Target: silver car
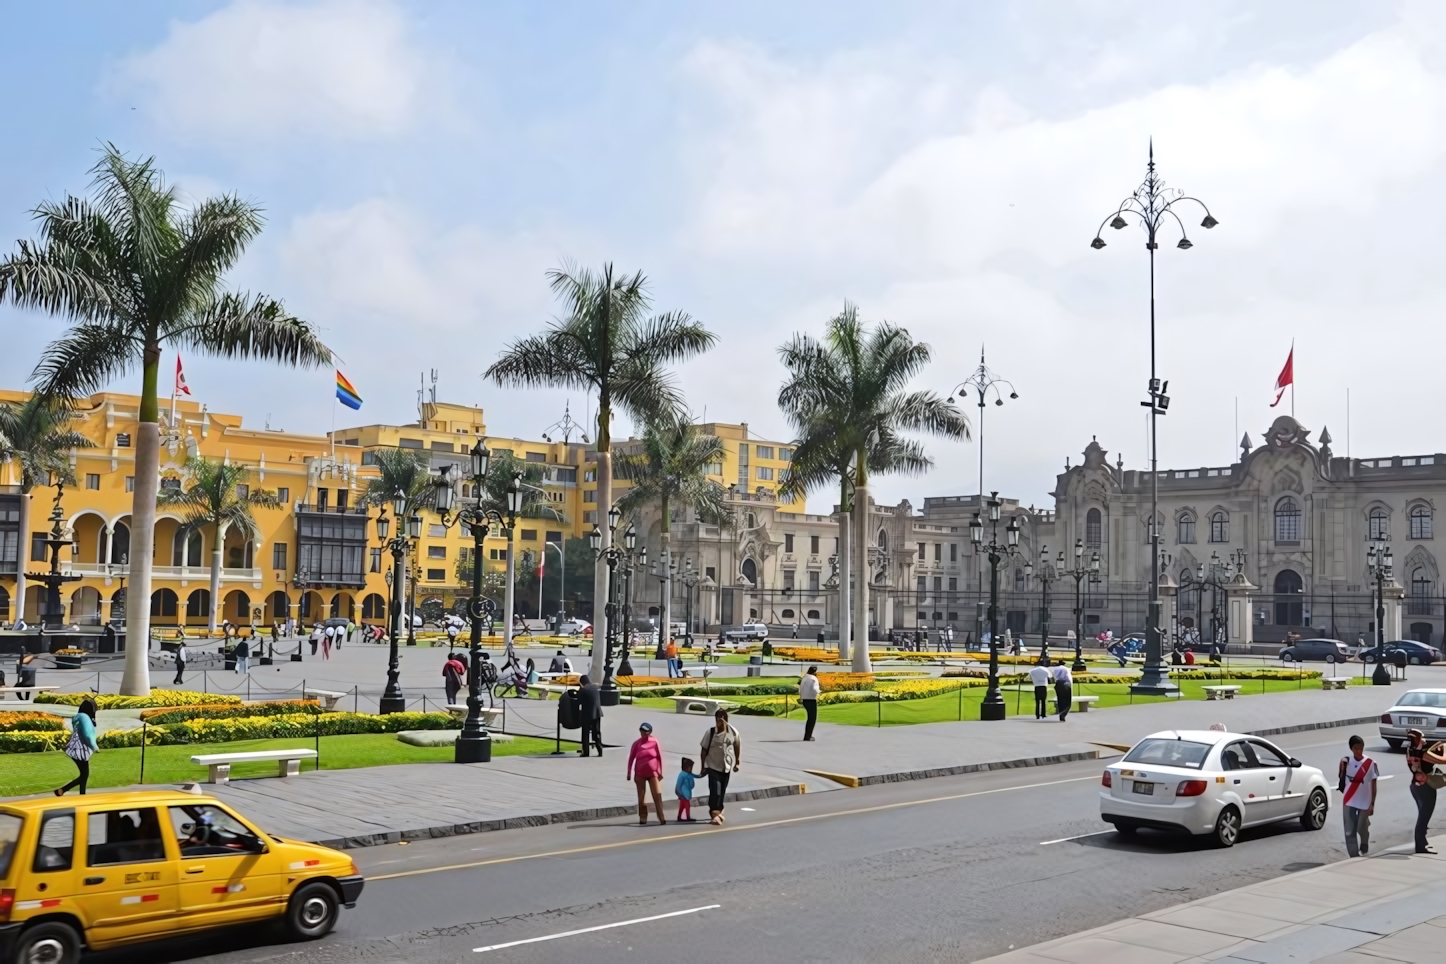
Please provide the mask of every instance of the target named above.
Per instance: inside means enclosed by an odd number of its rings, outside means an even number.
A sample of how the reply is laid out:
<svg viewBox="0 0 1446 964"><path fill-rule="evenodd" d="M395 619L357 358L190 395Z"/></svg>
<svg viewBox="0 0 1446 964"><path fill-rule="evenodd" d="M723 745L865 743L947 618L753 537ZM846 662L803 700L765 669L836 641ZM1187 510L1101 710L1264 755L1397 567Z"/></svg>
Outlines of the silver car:
<svg viewBox="0 0 1446 964"><path fill-rule="evenodd" d="M1394 705L1381 718L1379 731L1392 750L1400 750L1405 743L1407 731L1412 728L1420 730L1428 742L1446 739L1446 689L1415 689L1403 693Z"/></svg>
<svg viewBox="0 0 1446 964"><path fill-rule="evenodd" d="M1328 786L1320 770L1305 765L1266 740L1249 735L1210 730L1206 731L1162 731L1142 739L1117 763L1104 770L1100 795L1101 817L1126 836L1144 828L1209 835L1222 847L1234 846L1242 828L1295 819L1306 829L1319 830L1325 825L1329 808Z"/></svg>

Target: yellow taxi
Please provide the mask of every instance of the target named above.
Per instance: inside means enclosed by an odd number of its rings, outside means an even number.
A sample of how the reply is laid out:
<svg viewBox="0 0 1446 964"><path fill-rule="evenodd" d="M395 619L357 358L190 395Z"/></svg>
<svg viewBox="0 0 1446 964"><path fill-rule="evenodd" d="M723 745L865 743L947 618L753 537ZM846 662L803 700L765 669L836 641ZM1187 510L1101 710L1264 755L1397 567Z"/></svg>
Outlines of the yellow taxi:
<svg viewBox="0 0 1446 964"><path fill-rule="evenodd" d="M83 947L97 950L130 943L171 937L217 926L278 918L297 939L317 939L332 930L342 906L353 907L365 883L354 862L340 851L271 836L215 798L181 791L142 791L0 802L0 961L22 964L76 964Z"/></svg>

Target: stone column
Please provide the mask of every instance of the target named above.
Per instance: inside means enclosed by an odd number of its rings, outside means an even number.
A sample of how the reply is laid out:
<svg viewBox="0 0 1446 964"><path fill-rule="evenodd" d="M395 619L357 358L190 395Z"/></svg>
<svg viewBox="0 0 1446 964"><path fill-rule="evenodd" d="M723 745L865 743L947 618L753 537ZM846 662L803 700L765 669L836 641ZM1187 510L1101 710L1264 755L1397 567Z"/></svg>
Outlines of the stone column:
<svg viewBox="0 0 1446 964"><path fill-rule="evenodd" d="M1392 579L1383 585L1382 594L1385 615L1383 620L1384 638L1387 642L1403 639L1402 633L1404 600L1406 592L1405 588Z"/></svg>

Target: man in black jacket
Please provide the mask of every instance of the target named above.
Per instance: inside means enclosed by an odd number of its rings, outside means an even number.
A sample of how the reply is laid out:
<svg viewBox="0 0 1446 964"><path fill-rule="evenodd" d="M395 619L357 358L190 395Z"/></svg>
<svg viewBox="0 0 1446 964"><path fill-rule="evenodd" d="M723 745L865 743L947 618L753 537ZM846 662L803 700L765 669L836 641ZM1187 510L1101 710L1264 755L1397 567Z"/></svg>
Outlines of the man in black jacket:
<svg viewBox="0 0 1446 964"><path fill-rule="evenodd" d="M600 733L600 722L602 715L599 687L591 682L587 674L580 677L579 698L581 713L581 744L580 755L586 757L590 755L589 748L590 742L596 746L598 755L602 756L603 748Z"/></svg>

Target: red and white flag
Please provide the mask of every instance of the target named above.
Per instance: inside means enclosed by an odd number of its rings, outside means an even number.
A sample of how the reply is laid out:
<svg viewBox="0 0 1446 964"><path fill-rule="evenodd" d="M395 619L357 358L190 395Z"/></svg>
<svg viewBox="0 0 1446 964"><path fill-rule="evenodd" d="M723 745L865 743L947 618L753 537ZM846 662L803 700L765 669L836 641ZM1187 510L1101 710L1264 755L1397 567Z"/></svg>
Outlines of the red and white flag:
<svg viewBox="0 0 1446 964"><path fill-rule="evenodd" d="M178 352L176 359L176 364L174 393L190 396L191 392L187 384L183 371L181 359Z"/></svg>
<svg viewBox="0 0 1446 964"><path fill-rule="evenodd" d="M1274 388L1277 393L1275 400L1271 403L1270 407L1277 407L1287 387L1293 386L1293 344L1284 366L1277 379Z"/></svg>

